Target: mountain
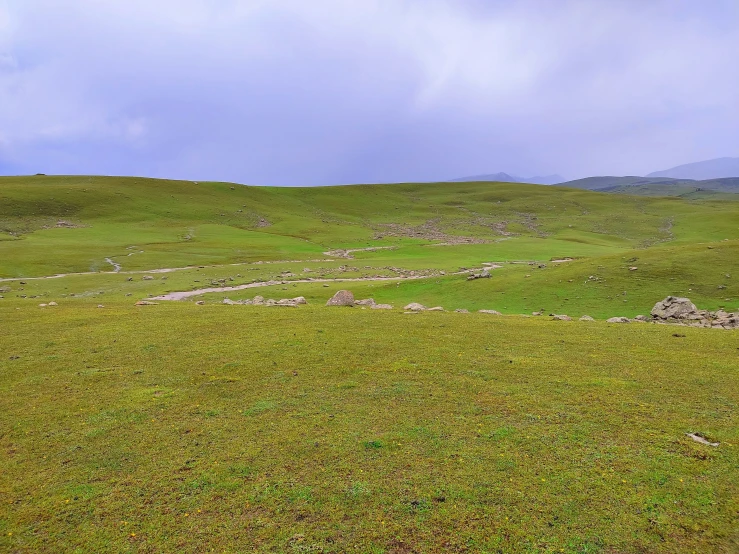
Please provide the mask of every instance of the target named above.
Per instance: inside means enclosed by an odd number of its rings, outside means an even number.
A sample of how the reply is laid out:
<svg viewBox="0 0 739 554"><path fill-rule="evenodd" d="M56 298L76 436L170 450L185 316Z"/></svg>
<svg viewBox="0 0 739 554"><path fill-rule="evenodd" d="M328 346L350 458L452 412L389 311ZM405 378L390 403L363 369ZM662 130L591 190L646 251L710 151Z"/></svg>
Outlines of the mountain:
<svg viewBox="0 0 739 554"><path fill-rule="evenodd" d="M681 179L703 180L732 177L739 177L739 158L724 157L716 159L681 165L667 170L659 171L648 174L647 177L667 177Z"/></svg>
<svg viewBox="0 0 739 554"><path fill-rule="evenodd" d="M739 194L739 178L732 177L703 180L677 179L662 177L650 177L627 176L623 177L611 176L601 176L580 179L562 183L558 186L576 188L601 192L648 196L688 196L692 198L714 196L718 194Z"/></svg>
<svg viewBox="0 0 739 554"><path fill-rule="evenodd" d="M560 175L555 174L551 175L528 177L520 177L502 172L492 174L484 174L448 180L451 182L482 182L486 181L503 182L512 182L538 184L548 185L560 183L564 180Z"/></svg>
<svg viewBox="0 0 739 554"><path fill-rule="evenodd" d="M571 188L578 188L590 190L597 190L619 186L629 186L671 183L680 181L676 179L666 178L649 178L637 176L596 176L559 183L559 186Z"/></svg>

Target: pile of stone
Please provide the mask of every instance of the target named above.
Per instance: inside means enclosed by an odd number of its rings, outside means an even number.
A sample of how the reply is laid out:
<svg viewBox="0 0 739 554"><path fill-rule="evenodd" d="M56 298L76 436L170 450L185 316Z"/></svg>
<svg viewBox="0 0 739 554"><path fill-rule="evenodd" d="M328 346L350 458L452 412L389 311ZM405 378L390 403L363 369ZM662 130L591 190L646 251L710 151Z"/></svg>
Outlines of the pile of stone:
<svg viewBox="0 0 739 554"><path fill-rule="evenodd" d="M467 277L467 281L483 278L490 278L490 274L488 269L486 268L479 273L473 273Z"/></svg>
<svg viewBox="0 0 739 554"><path fill-rule="evenodd" d="M347 290L339 290L327 302L326 306L359 306L364 308L392 310L393 306L389 304L379 304L372 298L356 300L352 292Z"/></svg>
<svg viewBox="0 0 739 554"><path fill-rule="evenodd" d="M247 299L238 301L234 301L227 298L222 301L223 304L232 305L244 305L267 306L298 307L296 306L307 304L306 300L303 296L294 298L277 300L271 299L264 299L264 297L258 295L251 299Z"/></svg>
<svg viewBox="0 0 739 554"><path fill-rule="evenodd" d="M731 313L720 310L716 311L700 310L687 298L669 296L662 301L657 303L651 311L653 321L657 323L677 324L701 327L732 329L739 329L739 313Z"/></svg>

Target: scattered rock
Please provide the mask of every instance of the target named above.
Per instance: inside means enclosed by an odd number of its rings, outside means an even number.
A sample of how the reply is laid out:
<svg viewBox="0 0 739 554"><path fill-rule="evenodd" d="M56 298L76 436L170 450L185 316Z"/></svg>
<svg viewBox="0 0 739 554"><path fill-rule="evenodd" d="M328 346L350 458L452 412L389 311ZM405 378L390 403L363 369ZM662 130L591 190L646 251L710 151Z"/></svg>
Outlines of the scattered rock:
<svg viewBox="0 0 739 554"><path fill-rule="evenodd" d="M305 305L307 304L307 300L304 297L300 296L299 297L293 298L292 301L297 305Z"/></svg>
<svg viewBox="0 0 739 554"><path fill-rule="evenodd" d="M373 304L370 309L377 309L392 310L393 306L389 304Z"/></svg>
<svg viewBox="0 0 739 554"><path fill-rule="evenodd" d="M456 308L455 313L470 313L469 310L465 309L457 309Z"/></svg>
<svg viewBox="0 0 739 554"><path fill-rule="evenodd" d="M142 280L154 280L154 277L149 275L146 275L142 277Z"/></svg>
<svg viewBox="0 0 739 554"><path fill-rule="evenodd" d="M435 307L429 308L425 311L444 311L444 308L439 306Z"/></svg>
<svg viewBox="0 0 739 554"><path fill-rule="evenodd" d="M224 299L223 299L222 303L228 305L235 305L238 303L227 298Z"/></svg>
<svg viewBox="0 0 739 554"><path fill-rule="evenodd" d="M137 306L140 306L157 305L156 303L150 301L144 300L140 300L142 301L138 301L134 304ZM99 307L103 307L102 304L101 306L97 306Z"/></svg>
<svg viewBox="0 0 739 554"><path fill-rule="evenodd" d="M54 301L48 303L48 306L52 307L54 306L58 306L58 304Z"/></svg>
<svg viewBox="0 0 739 554"><path fill-rule="evenodd" d="M46 303L43 303L39 304L39 307L46 307L47 305Z"/></svg>
<svg viewBox="0 0 739 554"><path fill-rule="evenodd" d="M477 311L479 312L477 313L481 313L495 315L502 315L501 313L495 310L482 309Z"/></svg>
<svg viewBox="0 0 739 554"><path fill-rule="evenodd" d="M649 322L650 320L647 316L643 315L637 315L634 319L634 321L639 322Z"/></svg>
<svg viewBox="0 0 739 554"><path fill-rule="evenodd" d="M97 306L97 308L104 308L105 306L100 304L100 305Z"/></svg>
<svg viewBox="0 0 739 554"><path fill-rule="evenodd" d="M423 305L419 303L411 303L404 307L405 312L416 312L425 311L426 307Z"/></svg>
<svg viewBox="0 0 739 554"><path fill-rule="evenodd" d="M196 305L205 305L205 301L200 300L202 301L198 301L197 300Z"/></svg>
<svg viewBox="0 0 739 554"><path fill-rule="evenodd" d="M328 306L353 306L355 302L354 296L350 291L344 290L340 290L335 293L333 297L328 300L326 304Z"/></svg>
<svg viewBox="0 0 739 554"><path fill-rule="evenodd" d="M534 311L536 312L532 312L532 316L541 316L543 315L543 311Z"/></svg>
<svg viewBox="0 0 739 554"><path fill-rule="evenodd" d="M264 299L262 296L258 295L256 295L253 299L253 301L252 301L254 305L263 305L264 303Z"/></svg>
<svg viewBox="0 0 739 554"><path fill-rule="evenodd" d="M592 317L588 315L584 315L579 318L580 321L589 321L591 322L596 320Z"/></svg>
<svg viewBox="0 0 739 554"><path fill-rule="evenodd" d="M631 322L628 318L624 317L613 317L608 319L607 320L608 323L629 323Z"/></svg>
<svg viewBox="0 0 739 554"><path fill-rule="evenodd" d="M373 306L375 303L374 299L370 298L366 299L364 299L355 301L354 303L355 305L364 306Z"/></svg>
<svg viewBox="0 0 739 554"><path fill-rule="evenodd" d="M554 321L572 321L572 319L570 316L562 314L558 315L554 314L556 315L551 316Z"/></svg>
<svg viewBox="0 0 739 554"><path fill-rule="evenodd" d="M634 266L632 266L628 268L630 272L631 271L637 271L638 269L638 267Z"/></svg>

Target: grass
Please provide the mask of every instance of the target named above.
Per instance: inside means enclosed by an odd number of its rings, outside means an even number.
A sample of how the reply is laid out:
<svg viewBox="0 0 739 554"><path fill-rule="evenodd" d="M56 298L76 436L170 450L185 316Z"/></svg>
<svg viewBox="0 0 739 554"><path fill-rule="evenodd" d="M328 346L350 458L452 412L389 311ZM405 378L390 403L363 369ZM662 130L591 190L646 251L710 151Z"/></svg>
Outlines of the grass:
<svg viewBox="0 0 739 554"><path fill-rule="evenodd" d="M276 551L281 552L560 552L733 552L736 548L739 450L737 348L733 333L686 328L675 338L675 327L568 323L477 314L432 313L417 315L308 307L297 310L170 304L144 308L118 306L101 310L91 298L54 309L1 307L3 320L13 319L0 348L1 492L0 549L15 552L206 552ZM699 445L684 435L696 431L722 443L718 449Z"/></svg>
<svg viewBox="0 0 739 554"><path fill-rule="evenodd" d="M733 553L739 550L739 375L735 332L655 325L560 322L514 315L539 310L603 318L644 314L666 295L689 296L700 308L739 310L739 204L728 197L638 197L541 186L485 183L411 184L292 189L127 178L41 177L0 179L0 359L0 551L24 552L409 552ZM412 301L448 308L495 309L508 315L400 312L322 307L341 288L400 307ZM135 308L134 301L169 292L273 280L278 285ZM275 298L305 296L310 304L296 309L220 305L221 299L258 295ZM435 272L432 278L298 284L297 280L408 275L409 271ZM481 267L482 262L501 262L490 278L468 281L460 269ZM328 249L393 247L353 253L354 259L327 258ZM685 436L697 432L721 446L703 446ZM50 279L40 277L68 272L90 272ZM106 257L123 266L114 274ZM184 268L162 274L146 270Z"/></svg>

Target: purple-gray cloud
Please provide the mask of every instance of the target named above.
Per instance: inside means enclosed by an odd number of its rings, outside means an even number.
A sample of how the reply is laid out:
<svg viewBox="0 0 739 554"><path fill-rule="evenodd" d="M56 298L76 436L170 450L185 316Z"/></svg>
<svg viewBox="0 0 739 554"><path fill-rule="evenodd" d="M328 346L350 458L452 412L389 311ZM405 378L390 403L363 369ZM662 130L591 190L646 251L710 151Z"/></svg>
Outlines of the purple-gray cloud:
<svg viewBox="0 0 739 554"><path fill-rule="evenodd" d="M734 59L739 49L739 4L734 0L623 0L615 2L584 0L381 0L347 1L187 0L0 0L0 173L133 174L160 177L224 180L271 185L298 185L440 179L500 171L528 175L556 172L572 178L595 174L641 174L701 159L739 155L739 66Z"/></svg>

